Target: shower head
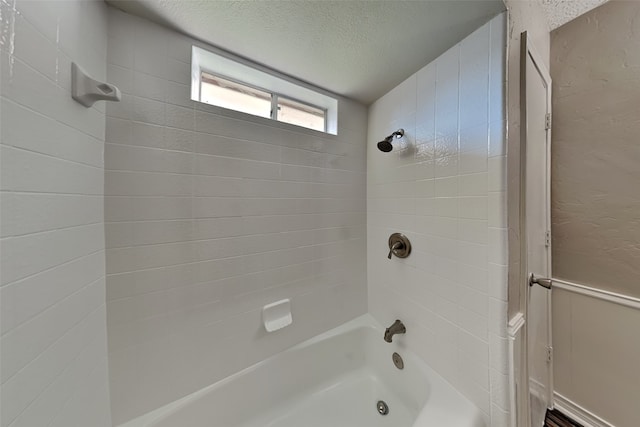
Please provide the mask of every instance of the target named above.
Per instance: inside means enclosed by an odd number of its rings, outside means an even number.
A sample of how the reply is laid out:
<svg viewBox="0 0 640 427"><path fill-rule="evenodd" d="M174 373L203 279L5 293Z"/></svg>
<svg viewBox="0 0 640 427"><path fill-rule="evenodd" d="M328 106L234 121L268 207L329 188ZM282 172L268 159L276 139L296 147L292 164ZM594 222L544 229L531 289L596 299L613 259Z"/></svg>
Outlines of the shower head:
<svg viewBox="0 0 640 427"><path fill-rule="evenodd" d="M384 152L388 152L392 151L393 148L392 143L394 137L396 138L400 138L405 135L404 134L404 130L402 129L398 129L398 130L394 132L390 135L385 138L384 140L377 143L377 147L380 151Z"/></svg>
<svg viewBox="0 0 640 427"><path fill-rule="evenodd" d="M380 151L384 152L388 152L392 151L393 147L391 143L392 139L391 137L387 137L382 141L378 142L377 146Z"/></svg>

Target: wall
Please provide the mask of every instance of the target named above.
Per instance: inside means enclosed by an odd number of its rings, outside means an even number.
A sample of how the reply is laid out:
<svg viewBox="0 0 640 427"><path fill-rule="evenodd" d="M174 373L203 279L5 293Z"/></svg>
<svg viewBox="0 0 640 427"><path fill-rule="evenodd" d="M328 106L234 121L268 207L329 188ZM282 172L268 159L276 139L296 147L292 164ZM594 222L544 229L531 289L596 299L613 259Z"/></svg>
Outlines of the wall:
<svg viewBox="0 0 640 427"><path fill-rule="evenodd" d="M637 51L640 7L639 3L615 1L604 5L553 32L552 39L552 68L555 94L553 106L555 119L553 153L553 269L557 277L640 298L640 216L640 200L635 186L630 184L640 179L640 152L637 141L640 130L638 97L640 93L640 56Z"/></svg>
<svg viewBox="0 0 640 427"><path fill-rule="evenodd" d="M479 407L493 426L506 425L508 412L506 348L507 252L504 114L505 56L505 16L501 15L482 27L374 103L369 112L367 214L369 310L383 324L390 324L398 317L407 325L407 334L399 338ZM403 232L413 243L413 252L408 258L387 260L387 239L392 232ZM398 128L404 128L406 135L391 153L381 153L374 144Z"/></svg>
<svg viewBox="0 0 640 427"><path fill-rule="evenodd" d="M640 235L639 220L640 202L636 183L640 180L638 135L640 131L640 56L637 51L640 40L640 5L636 2L612 1L555 30L551 39L551 71L554 82L552 165L552 202L553 262L554 276L572 282L633 297L640 297ZM637 404L640 394L639 347L637 326L640 322L640 310L565 291L553 291L555 364L554 368L556 392L619 427L640 426Z"/></svg>
<svg viewBox="0 0 640 427"><path fill-rule="evenodd" d="M106 336L103 195L103 164L105 121L104 102L88 109L73 101L70 95L70 61L76 61L98 79L106 77L106 7L99 1L40 2L19 0L0 2L2 25L0 45L1 80L0 85L1 111L1 257L0 317L1 323L1 426L57 426L110 426Z"/></svg>
<svg viewBox="0 0 640 427"><path fill-rule="evenodd" d="M108 106L107 123L105 206L107 252L107 295L111 392L114 423L118 424L199 389L290 346L366 312L365 157L366 108L340 98L338 136L327 135L190 101L190 57L192 44L205 45L154 24L112 9L109 18L108 77L123 90L123 103ZM285 298L292 298L293 326L267 335L261 323L261 306Z"/></svg>
<svg viewBox="0 0 640 427"><path fill-rule="evenodd" d="M560 405L575 416L586 418L589 412L611 424L600 423L593 426L606 425L621 427L635 427L640 425L640 413L637 406L640 393L640 370L637 363L640 358L640 340L638 340L638 326L640 322L640 303L636 303L634 308L628 307L566 290L556 289L553 296L554 389L556 396L556 405Z"/></svg>

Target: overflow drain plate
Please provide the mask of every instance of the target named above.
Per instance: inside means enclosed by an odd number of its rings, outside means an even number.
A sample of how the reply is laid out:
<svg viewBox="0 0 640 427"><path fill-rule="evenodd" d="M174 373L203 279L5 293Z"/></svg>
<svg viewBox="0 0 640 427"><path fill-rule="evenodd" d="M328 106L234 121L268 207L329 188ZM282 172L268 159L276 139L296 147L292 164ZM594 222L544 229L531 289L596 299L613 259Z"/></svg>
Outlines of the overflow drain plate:
<svg viewBox="0 0 640 427"><path fill-rule="evenodd" d="M383 401L381 400L379 401L378 401L376 405L377 407L377 411L378 411L380 415L387 415L389 411L388 405Z"/></svg>
<svg viewBox="0 0 640 427"><path fill-rule="evenodd" d="M396 367L397 368L402 370L404 367L404 363L402 357L396 352L394 352L392 356L392 358L393 362Z"/></svg>

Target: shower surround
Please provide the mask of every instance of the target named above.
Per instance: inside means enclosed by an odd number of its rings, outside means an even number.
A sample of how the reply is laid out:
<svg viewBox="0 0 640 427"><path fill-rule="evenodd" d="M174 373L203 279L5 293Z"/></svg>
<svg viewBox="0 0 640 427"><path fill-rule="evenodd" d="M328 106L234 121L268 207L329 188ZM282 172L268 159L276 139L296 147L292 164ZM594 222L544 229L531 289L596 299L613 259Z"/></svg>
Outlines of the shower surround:
<svg viewBox="0 0 640 427"><path fill-rule="evenodd" d="M397 348L417 355L478 406L493 427L506 424L506 222L504 210L504 17L497 17L368 108L339 97L339 136L323 134L190 101L191 46L209 46L96 1L35 2L19 0L2 5L2 384L3 425L117 425L202 388L369 311L383 325L402 318L408 332L380 348ZM68 85L71 59L123 90L123 102L85 108L71 100ZM268 335L261 327L261 306L283 298L292 298L293 325ZM387 260L387 238L394 231L410 236L414 250L409 258ZM407 132L398 149L384 155L374 143L400 127Z"/></svg>
<svg viewBox="0 0 640 427"><path fill-rule="evenodd" d="M507 231L505 198L506 178L505 109L505 14L501 14L473 33L374 103L369 110L367 164L368 311L383 325L396 318L402 319L409 333L402 337L409 349L416 353L482 410L488 425L496 427L508 425L507 348ZM387 260L387 239L393 232L402 232L411 240L413 248L409 258ZM394 150L385 154L376 148L377 141L399 128L405 129L404 138L393 142Z"/></svg>
<svg viewBox="0 0 640 427"><path fill-rule="evenodd" d="M0 384L0 423L3 427L68 426L111 427L107 358L103 192L104 188L103 157L105 126L104 103L88 109L72 100L70 94L71 61L77 62L98 79L105 78L107 7L102 1L37 2L26 0L0 1L0 174L0 258Z"/></svg>
<svg viewBox="0 0 640 427"><path fill-rule="evenodd" d="M208 46L137 17L110 10L107 78L124 92L122 103L108 105L105 168L105 208L107 259L107 301L110 373L113 415L115 425L195 391L297 343L369 311L383 324L401 317L411 332L402 338L409 347L478 406L493 426L505 425L508 412L506 346L506 249L504 107L505 18L501 14L372 105L369 110L354 102L339 98L339 135L334 137L190 101L190 45ZM268 336L260 326L262 305L291 296L294 325ZM392 232L404 232L415 245L410 258L387 260L386 242ZM407 132L392 153L380 153L374 143L400 127ZM367 251L369 289L367 298Z"/></svg>
<svg viewBox="0 0 640 427"><path fill-rule="evenodd" d="M366 107L351 101L339 98L339 136L328 135L191 101L191 46L211 47L142 19L111 9L109 14L107 79L122 90L123 102L108 105L105 159L105 218L107 257L107 311L113 420L115 425L211 384L224 377L366 312ZM261 306L285 298L292 298L293 326L267 335L261 324Z"/></svg>

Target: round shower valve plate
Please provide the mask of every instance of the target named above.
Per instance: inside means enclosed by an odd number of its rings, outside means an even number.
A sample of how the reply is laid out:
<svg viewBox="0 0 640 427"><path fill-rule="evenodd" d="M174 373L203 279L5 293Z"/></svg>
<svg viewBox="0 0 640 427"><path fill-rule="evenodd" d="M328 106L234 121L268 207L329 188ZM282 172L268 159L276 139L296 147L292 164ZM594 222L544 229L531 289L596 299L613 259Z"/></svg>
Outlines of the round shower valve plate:
<svg viewBox="0 0 640 427"><path fill-rule="evenodd" d="M405 258L409 256L411 252L412 247L410 242L408 238L404 235L400 233L394 233L390 235L388 242L391 256L391 254L399 258Z"/></svg>

